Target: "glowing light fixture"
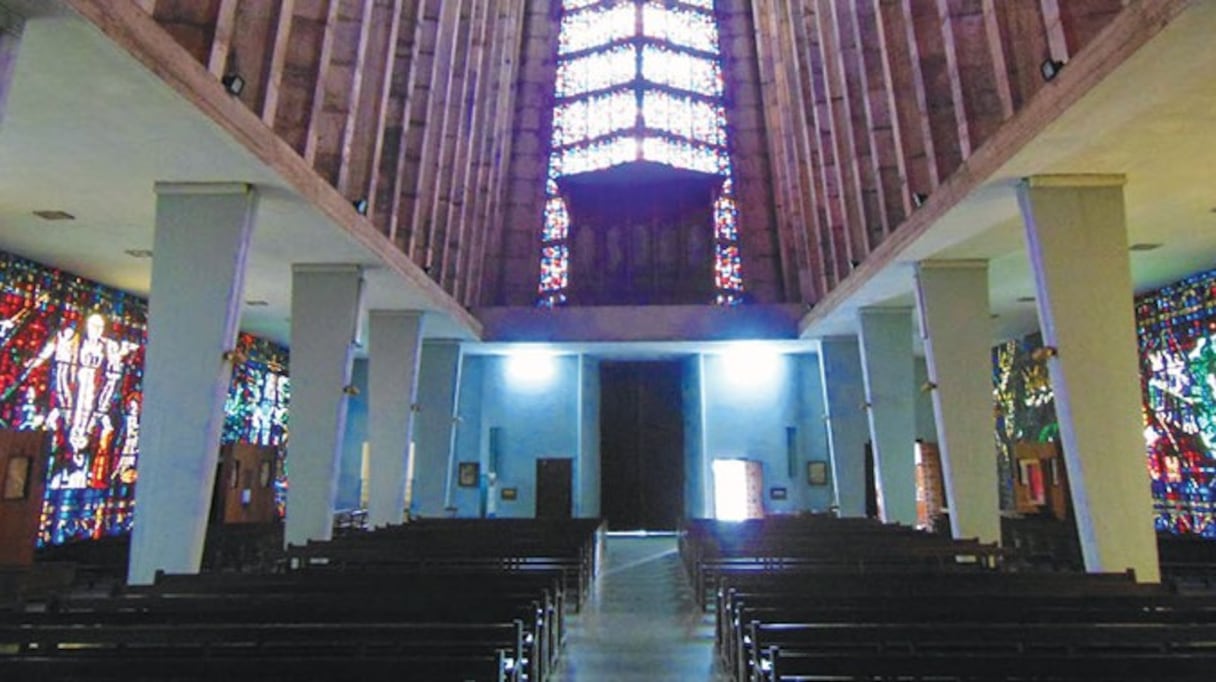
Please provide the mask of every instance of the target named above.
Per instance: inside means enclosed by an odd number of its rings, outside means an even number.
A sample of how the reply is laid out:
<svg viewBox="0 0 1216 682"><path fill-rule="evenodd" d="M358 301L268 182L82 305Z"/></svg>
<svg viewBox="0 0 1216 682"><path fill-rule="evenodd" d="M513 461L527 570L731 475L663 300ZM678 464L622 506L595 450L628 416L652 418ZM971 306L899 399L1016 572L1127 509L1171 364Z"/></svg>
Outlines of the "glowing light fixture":
<svg viewBox="0 0 1216 682"><path fill-rule="evenodd" d="M774 347L760 343L749 343L731 347L722 356L724 373L728 383L738 387L768 387L779 378L782 362L782 356Z"/></svg>
<svg viewBox="0 0 1216 682"><path fill-rule="evenodd" d="M547 385L552 382L557 372L556 358L552 353L539 350L523 350L509 356L506 363L506 374L508 379L512 384L523 387L539 388Z"/></svg>

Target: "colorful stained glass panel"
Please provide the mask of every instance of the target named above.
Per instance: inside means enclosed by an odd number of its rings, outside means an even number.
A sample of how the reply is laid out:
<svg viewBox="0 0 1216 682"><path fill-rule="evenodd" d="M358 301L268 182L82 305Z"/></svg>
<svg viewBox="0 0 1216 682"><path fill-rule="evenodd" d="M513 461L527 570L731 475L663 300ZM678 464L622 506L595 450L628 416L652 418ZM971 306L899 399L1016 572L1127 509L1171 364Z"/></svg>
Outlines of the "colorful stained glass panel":
<svg viewBox="0 0 1216 682"><path fill-rule="evenodd" d="M677 96L661 91L646 91L643 96L642 113L643 123L645 127L669 133L682 138L708 145L719 146L725 145L726 133L724 108L720 105L686 96Z"/></svg>
<svg viewBox="0 0 1216 682"><path fill-rule="evenodd" d="M632 2L621 1L614 5L594 7L566 13L562 18L559 39L559 55L565 55L610 44L616 41L632 37L636 31L636 8Z"/></svg>
<svg viewBox="0 0 1216 682"><path fill-rule="evenodd" d="M637 49L632 45L621 45L602 52L597 52L560 62L557 69L555 93L558 97L567 98L612 87L630 82L636 77Z"/></svg>
<svg viewBox="0 0 1216 682"><path fill-rule="evenodd" d="M702 57L656 45L647 44L642 47L642 77L652 83L707 96L720 97L723 93L723 79L720 67L715 59Z"/></svg>
<svg viewBox="0 0 1216 682"><path fill-rule="evenodd" d="M642 19L644 36L664 41L676 46L688 48L712 54L718 54L718 31L714 16L709 13L673 6L651 0L643 6Z"/></svg>

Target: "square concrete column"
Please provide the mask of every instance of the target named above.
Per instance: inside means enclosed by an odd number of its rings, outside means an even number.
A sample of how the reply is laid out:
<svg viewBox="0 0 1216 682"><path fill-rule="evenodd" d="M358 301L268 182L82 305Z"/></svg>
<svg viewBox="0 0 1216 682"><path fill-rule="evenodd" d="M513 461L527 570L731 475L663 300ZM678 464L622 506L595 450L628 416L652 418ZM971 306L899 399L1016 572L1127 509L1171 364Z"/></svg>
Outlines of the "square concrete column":
<svg viewBox="0 0 1216 682"><path fill-rule="evenodd" d="M369 418L370 464L368 512L368 522L372 527L403 522L405 506L406 462L413 437L414 408L417 398L419 360L421 355L424 314L418 311L373 310L369 314Z"/></svg>
<svg viewBox="0 0 1216 682"><path fill-rule="evenodd" d="M352 359L359 321L363 281L361 267L354 265L326 265L298 264L293 266L290 371L291 380L290 433L287 455L289 478L285 539L287 543L302 544L309 540L326 540L331 537L339 468L352 368Z"/></svg>
<svg viewBox="0 0 1216 682"><path fill-rule="evenodd" d="M994 436L992 369L992 339L989 306L988 267L986 261L925 261L917 265L917 297L929 379L952 532L955 538L978 538L984 542L1000 542L1000 516Z"/></svg>
<svg viewBox="0 0 1216 682"><path fill-rule="evenodd" d="M882 521L910 525L916 524L915 425L915 399L912 312L910 308L865 308L859 312L861 353L880 514Z"/></svg>
<svg viewBox="0 0 1216 682"><path fill-rule="evenodd" d="M455 473L453 469L453 454L462 352L461 342L451 340L425 341L422 350L418 394L418 413L415 424L415 452L413 509L418 515L432 518L446 516L451 499L451 488Z"/></svg>
<svg viewBox="0 0 1216 682"><path fill-rule="evenodd" d="M859 347L856 337L832 337L821 340L820 366L829 448L832 464L832 478L835 500L840 516L865 517L866 511L865 443L869 439L864 378Z"/></svg>
<svg viewBox="0 0 1216 682"><path fill-rule="evenodd" d="M127 578L133 584L151 584L157 570L175 573L196 573L200 566L224 416L223 409L232 373L232 359L242 302L247 252L252 231L256 194L247 184L194 184L158 183L147 344L145 356L136 510ZM122 354L117 342L102 338L102 342Z"/></svg>
<svg viewBox="0 0 1216 682"><path fill-rule="evenodd" d="M1023 181L1018 190L1030 258L1035 275L1039 317L1060 426L1060 433L1085 565L1089 572L1112 572L1133 568L1140 581L1155 582L1160 578L1143 429L1136 331L1121 176L1072 175L1031 177Z"/></svg>

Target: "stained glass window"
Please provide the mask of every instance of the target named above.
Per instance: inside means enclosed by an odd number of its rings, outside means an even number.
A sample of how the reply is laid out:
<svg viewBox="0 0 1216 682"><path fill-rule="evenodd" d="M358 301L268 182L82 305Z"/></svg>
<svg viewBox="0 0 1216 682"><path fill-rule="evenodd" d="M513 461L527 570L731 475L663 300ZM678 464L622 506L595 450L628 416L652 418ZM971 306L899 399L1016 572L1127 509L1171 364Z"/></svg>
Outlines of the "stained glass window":
<svg viewBox="0 0 1216 682"><path fill-rule="evenodd" d="M147 302L140 298L0 252L0 428L50 432L46 485L37 544L41 546L127 534L132 527L138 469L143 360L146 335ZM287 397L286 350L255 337L242 335L237 346L248 360L236 366L226 409L224 441L245 440L274 446L285 443ZM281 466L277 486L281 503L286 486L285 471Z"/></svg>
<svg viewBox="0 0 1216 682"><path fill-rule="evenodd" d="M649 161L724 178L721 189L713 204L717 302L730 305L741 300L743 285L738 244L738 209L734 198L717 24L712 0L562 0L551 148L542 239L540 301L543 306L564 302L569 272L568 234L571 219L556 180L566 176L597 171L636 161Z"/></svg>
<svg viewBox="0 0 1216 682"><path fill-rule="evenodd" d="M582 57L565 60L558 66L556 80L556 96L565 98L571 97L624 84L633 80L636 74L637 50L633 45L622 45L600 52L594 52ZM683 76L679 70L675 70L678 75L670 76L671 80ZM689 79L697 77L697 74L684 77Z"/></svg>
<svg viewBox="0 0 1216 682"><path fill-rule="evenodd" d="M1161 531L1195 534L1216 540L1216 271L1207 271L1136 298L1136 305L1145 424L1144 428L1157 529Z"/></svg>

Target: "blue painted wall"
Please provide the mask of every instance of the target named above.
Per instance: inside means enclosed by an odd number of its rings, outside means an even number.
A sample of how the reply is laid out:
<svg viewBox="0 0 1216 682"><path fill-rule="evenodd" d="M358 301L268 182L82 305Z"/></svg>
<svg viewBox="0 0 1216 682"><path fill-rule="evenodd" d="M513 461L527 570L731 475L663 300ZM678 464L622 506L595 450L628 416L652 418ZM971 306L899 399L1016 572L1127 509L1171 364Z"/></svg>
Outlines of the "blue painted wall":
<svg viewBox="0 0 1216 682"><path fill-rule="evenodd" d="M553 357L553 373L546 383L523 382L511 375L509 355L469 355L463 359L455 443L457 462L479 462L482 478L478 487L460 488L453 482L453 504L459 516L470 517L488 513L505 517L529 517L535 513L535 460L544 457L574 458L574 514L593 517L600 512L600 387L598 359L572 355ZM712 481L709 473L711 457L743 457L763 461L766 487L786 487L786 500L765 500L770 513L794 513L805 510L825 511L831 503L831 486L810 486L805 479L808 460L829 460L818 356L811 354L777 356L775 374L751 388L734 381L722 356L709 354L686 357L682 385L685 437L685 509L692 516L712 514ZM489 488L491 433L499 431L496 484ZM513 501L500 499L502 488L516 488L517 498ZM787 441L792 427L792 463Z"/></svg>
<svg viewBox="0 0 1216 682"><path fill-rule="evenodd" d="M461 419L456 436L458 460L473 461L474 453L484 475L490 472L489 450L491 429L499 429L499 449L492 511L499 517L532 517L535 512L535 492L536 460L540 458L574 458L575 477L572 485L575 513L598 513L598 500L587 500L590 488L598 492L598 468L579 461L580 447L593 439L598 453L598 409L585 400L580 410L580 395L598 387L598 377L584 386L580 370L582 360L577 354L552 357L552 375L545 382L521 380L510 372L511 356L484 355L465 358L458 413ZM459 489L453 500L460 516L477 516L479 512L479 494L469 489ZM518 494L515 500L501 500L502 488L514 488ZM586 419L595 421L595 430L584 428Z"/></svg>
<svg viewBox="0 0 1216 682"><path fill-rule="evenodd" d="M776 355L770 372L732 369L733 359L728 355L706 354L703 359L702 381L706 456L711 459L740 458L760 461L763 466L766 512L780 514L811 510L825 511L831 502L830 486L809 486L806 477L806 463L810 460L828 460L826 436L823 427L822 393L819 381L818 357L814 355ZM786 488L786 500L771 499L771 488ZM792 452L788 442L790 428L794 428Z"/></svg>

